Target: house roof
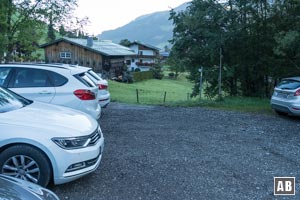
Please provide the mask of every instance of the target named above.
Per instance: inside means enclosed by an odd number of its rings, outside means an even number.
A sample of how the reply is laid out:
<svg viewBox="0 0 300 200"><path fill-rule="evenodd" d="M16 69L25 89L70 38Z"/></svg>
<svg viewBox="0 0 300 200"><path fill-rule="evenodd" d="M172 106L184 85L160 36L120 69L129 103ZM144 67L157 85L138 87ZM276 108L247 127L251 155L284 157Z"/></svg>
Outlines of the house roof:
<svg viewBox="0 0 300 200"><path fill-rule="evenodd" d="M130 48L122 46L123 45L116 44L110 41L104 40L93 40L93 45L91 46L87 46L87 39L70 38L64 37L51 42L42 45L39 47L43 48L63 41L68 42L74 45L77 45L83 48L102 54L106 56L126 56L135 55L137 54L130 49Z"/></svg>
<svg viewBox="0 0 300 200"><path fill-rule="evenodd" d="M136 44L145 46L151 49L153 49L158 51L161 49L156 47L155 46L140 42L141 41L135 41L130 44L131 45Z"/></svg>

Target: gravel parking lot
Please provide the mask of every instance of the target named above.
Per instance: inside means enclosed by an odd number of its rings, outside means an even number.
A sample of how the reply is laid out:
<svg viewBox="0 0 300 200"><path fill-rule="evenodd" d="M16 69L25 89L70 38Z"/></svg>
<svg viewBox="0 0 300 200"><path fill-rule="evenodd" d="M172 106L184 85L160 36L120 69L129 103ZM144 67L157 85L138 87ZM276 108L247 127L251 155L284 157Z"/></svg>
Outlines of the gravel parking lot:
<svg viewBox="0 0 300 200"><path fill-rule="evenodd" d="M215 199L275 199L273 192L273 178L279 176L296 177L296 195L291 198L300 199L300 193L299 185L300 179L300 159L299 155L300 149L300 118L281 117L274 115L251 114L202 108L180 108L153 106L137 106L115 103L111 103L104 111L104 116L101 120L101 126L105 136L105 148L102 163L98 170L91 174L73 182L67 184L49 187L62 199L85 200L110 200L160 199L164 200Z"/></svg>

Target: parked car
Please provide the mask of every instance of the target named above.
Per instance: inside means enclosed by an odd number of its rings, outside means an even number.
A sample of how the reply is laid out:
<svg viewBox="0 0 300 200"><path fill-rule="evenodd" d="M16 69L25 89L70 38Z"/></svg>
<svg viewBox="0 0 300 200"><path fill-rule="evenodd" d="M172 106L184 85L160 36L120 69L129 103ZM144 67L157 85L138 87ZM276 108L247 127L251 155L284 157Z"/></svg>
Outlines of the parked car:
<svg viewBox="0 0 300 200"><path fill-rule="evenodd" d="M0 173L36 183L42 186L46 186L52 179L54 184L60 184L72 181L89 173L97 169L101 161L104 144L104 138L100 127L97 121L91 116L80 111L65 107L28 100L9 90L0 87Z"/></svg>
<svg viewBox="0 0 300 200"><path fill-rule="evenodd" d="M110 102L110 94L108 90L108 84L107 80L101 78L98 74L94 72L91 68L77 65L66 64L60 63L54 63L49 66L63 67L68 68L78 68L82 69L87 72L86 74L93 82L96 86L98 86L99 91L98 89L97 99L99 104L100 104L101 108L105 108Z"/></svg>
<svg viewBox="0 0 300 200"><path fill-rule="evenodd" d="M101 109L96 98L98 93L98 87L88 76L88 69L82 68L71 68L47 64L0 64L0 86L8 88L17 93L29 99L73 108L88 113L96 119L99 119L101 114Z"/></svg>
<svg viewBox="0 0 300 200"><path fill-rule="evenodd" d="M99 89L97 98L101 107L104 108L110 103L110 94L108 90L108 81L104 79L103 79L96 73L92 70L88 70L88 75L92 81L96 84L97 84Z"/></svg>
<svg viewBox="0 0 300 200"><path fill-rule="evenodd" d="M59 200L58 196L48 189L42 187L36 184L26 181L9 176L7 176L0 174L0 199L5 200Z"/></svg>
<svg viewBox="0 0 300 200"><path fill-rule="evenodd" d="M278 114L283 115L287 115L287 114L300 116L300 77L292 77L288 78L284 78L274 89L274 91L271 100L271 106Z"/></svg>

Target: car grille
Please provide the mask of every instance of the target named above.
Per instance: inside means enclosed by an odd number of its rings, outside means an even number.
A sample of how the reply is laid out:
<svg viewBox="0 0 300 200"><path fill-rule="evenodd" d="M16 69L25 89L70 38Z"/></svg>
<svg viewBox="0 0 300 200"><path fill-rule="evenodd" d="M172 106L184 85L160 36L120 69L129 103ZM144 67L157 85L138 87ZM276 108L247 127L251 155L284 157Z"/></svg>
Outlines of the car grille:
<svg viewBox="0 0 300 200"><path fill-rule="evenodd" d="M88 145L89 146L95 145L97 142L101 137L101 130L102 129L98 128L89 136L91 140L90 141Z"/></svg>

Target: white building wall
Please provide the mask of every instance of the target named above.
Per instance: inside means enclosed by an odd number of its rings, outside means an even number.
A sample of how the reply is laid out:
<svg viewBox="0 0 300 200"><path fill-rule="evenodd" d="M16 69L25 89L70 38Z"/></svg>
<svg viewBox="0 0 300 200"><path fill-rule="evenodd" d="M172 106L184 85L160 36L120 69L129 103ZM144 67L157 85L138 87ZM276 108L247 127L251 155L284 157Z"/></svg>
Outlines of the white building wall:
<svg viewBox="0 0 300 200"><path fill-rule="evenodd" d="M130 49L134 50L135 53L138 54L138 45L133 45L129 47L131 48Z"/></svg>
<svg viewBox="0 0 300 200"><path fill-rule="evenodd" d="M137 66L136 64L138 61L139 63L141 59L143 63L154 63L154 59L152 58L143 58L143 56L154 56L155 54L156 53L152 50L139 50L139 45L135 44L131 46L130 45L130 49L132 49L136 54L140 55L140 58L134 58L126 57L125 60L130 60L130 65L127 64L127 68L129 71L133 71L137 68L138 68L142 71L147 71L152 67L148 66Z"/></svg>
<svg viewBox="0 0 300 200"><path fill-rule="evenodd" d="M142 52L142 55L148 55L153 56L154 55L154 51L150 50L140 50L139 52ZM140 54L141 53L139 53L139 54Z"/></svg>

